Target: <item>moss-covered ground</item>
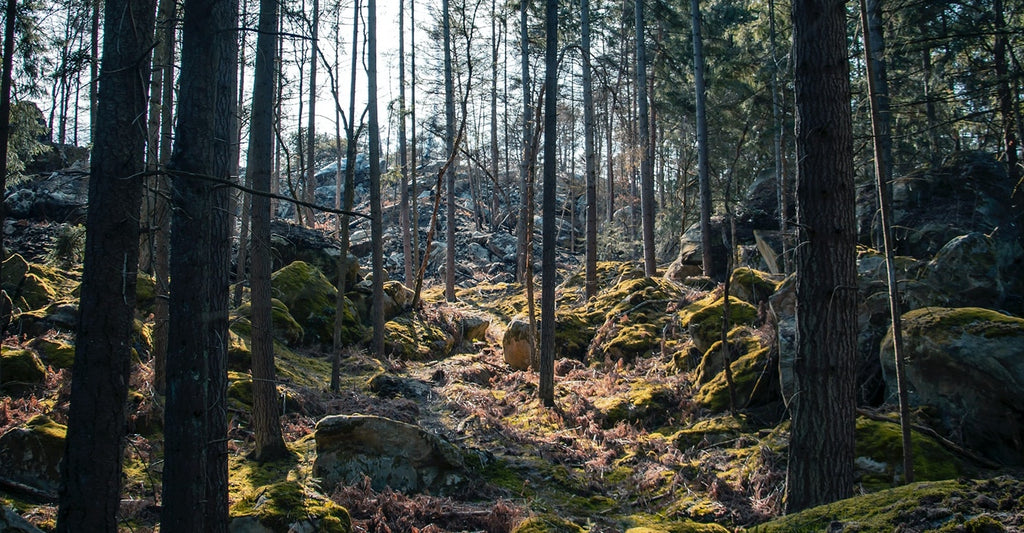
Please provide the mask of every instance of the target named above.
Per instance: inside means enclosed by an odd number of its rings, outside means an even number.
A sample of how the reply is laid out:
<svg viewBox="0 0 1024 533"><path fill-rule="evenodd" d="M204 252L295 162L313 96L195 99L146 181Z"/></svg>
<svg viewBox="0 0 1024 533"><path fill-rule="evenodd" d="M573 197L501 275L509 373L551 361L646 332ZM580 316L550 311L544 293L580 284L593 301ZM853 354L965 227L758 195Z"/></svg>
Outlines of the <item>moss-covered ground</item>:
<svg viewBox="0 0 1024 533"><path fill-rule="evenodd" d="M716 349L720 349L722 294L645 278L636 264L602 262L599 274L600 294L587 303L582 296L582 277L570 272L559 289L558 316L563 351L556 361L555 408L544 408L537 398L537 373L511 370L502 361L500 334L504 324L525 312L525 298L518 284L481 285L458 291L458 303L446 304L436 286L423 290L424 307L398 315L389 325L390 354L375 358L358 342L344 350L340 359L341 392L329 393L331 355L315 345L301 345L298 336L310 323L298 324L280 299L276 367L285 412L281 423L290 454L282 460L258 465L247 457L253 446L248 327L244 312L236 312L229 344L229 475L231 515L256 519L275 532L301 519L320 531L423 531L683 533L687 532L828 530L838 523L843 531L1011 531L1024 525L1024 484L1009 476L975 483L962 477L995 477L936 441L915 435L919 479L943 480L890 489L898 474L898 433L893 423L861 418L858 423L858 455L865 458L855 489L862 497L780 519L788 448L788 415L770 400L774 389L756 386L771 358L771 342L754 306L737 298L732 303L733 370L740 397L748 400L757 390L767 401L745 402L730 414ZM420 426L449 440L464 451L472 485L456 494L408 494L373 490L370 483L326 489L312 476L314 423L326 414L377 414ZM139 312L138 360L133 363L121 531L155 531L162 489L161 397L153 392L148 315ZM42 382L0 398L0 433L42 414L59 423L66 422L68 358L73 358L73 336L57 329L4 350L26 350L45 365ZM55 504L0 487L0 503L11 506L45 531L54 529ZM492 319L491 331L482 342L463 342L453 332L453 318L465 310ZM737 278L750 283L755 301L771 282L750 271Z"/></svg>

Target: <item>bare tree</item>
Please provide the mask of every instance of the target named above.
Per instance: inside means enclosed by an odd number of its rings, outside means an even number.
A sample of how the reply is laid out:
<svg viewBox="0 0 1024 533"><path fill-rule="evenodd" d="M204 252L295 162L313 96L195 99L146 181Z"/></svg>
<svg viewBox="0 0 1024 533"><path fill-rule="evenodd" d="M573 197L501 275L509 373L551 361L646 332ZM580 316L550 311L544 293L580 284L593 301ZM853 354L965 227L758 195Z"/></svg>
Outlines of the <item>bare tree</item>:
<svg viewBox="0 0 1024 533"><path fill-rule="evenodd" d="M541 329L539 397L546 407L554 407L555 302L556 248L556 157L558 66L558 0L546 0L545 86L544 121L544 154L543 215L542 238L543 245L542 260Z"/></svg>
<svg viewBox="0 0 1024 533"><path fill-rule="evenodd" d="M585 294L588 299L597 294L596 268L597 258L597 180L595 137L595 124L592 79L592 65L590 25L590 0L580 0L581 18L581 41L583 61L582 72L582 84L584 112L584 140L586 187L586 211Z"/></svg>
<svg viewBox="0 0 1024 533"><path fill-rule="evenodd" d="M384 357L384 336L383 285L384 281L383 254L383 234L381 196L380 141L378 125L377 94L376 5L375 0L368 0L367 74L368 78L369 151L370 181L371 237L373 241L372 262L372 289L373 303L371 312L373 327L372 350L377 357Z"/></svg>
<svg viewBox="0 0 1024 533"><path fill-rule="evenodd" d="M657 269L654 233L654 215L655 207L650 126L650 118L647 89L647 68L645 31L644 0L635 0L636 55L637 99L639 122L641 185L642 238L644 254L644 274L649 277L656 277Z"/></svg>
<svg viewBox="0 0 1024 533"><path fill-rule="evenodd" d="M698 152L698 178L700 214L701 242L703 254L702 259L702 264L704 275L711 276L714 268L712 257L711 240L711 225L710 221L712 209L711 193L708 164L709 160L708 132L706 114L706 94L704 74L705 69L701 25L701 17L699 0L691 0L692 31L694 52L695 110Z"/></svg>

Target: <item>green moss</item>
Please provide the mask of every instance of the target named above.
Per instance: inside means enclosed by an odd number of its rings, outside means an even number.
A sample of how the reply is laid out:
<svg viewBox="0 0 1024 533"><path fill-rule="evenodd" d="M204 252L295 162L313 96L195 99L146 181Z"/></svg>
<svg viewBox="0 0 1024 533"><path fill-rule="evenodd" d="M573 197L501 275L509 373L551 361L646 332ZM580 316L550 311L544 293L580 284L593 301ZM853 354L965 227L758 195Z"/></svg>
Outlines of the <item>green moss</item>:
<svg viewBox="0 0 1024 533"><path fill-rule="evenodd" d="M273 297L271 301L272 307L272 322L273 334L275 338L291 346L298 345L304 337L304 329L293 317L285 303ZM252 311L250 302L245 302L231 314L232 328L247 336L251 335L251 321Z"/></svg>
<svg viewBox="0 0 1024 533"><path fill-rule="evenodd" d="M905 336L914 337L926 332L932 334L943 331L951 340L966 334L987 338L993 338L1024 335L1024 319L1005 315L993 310L973 307L956 308L927 307L907 312L902 317L902 325Z"/></svg>
<svg viewBox="0 0 1024 533"><path fill-rule="evenodd" d="M583 533L584 529L578 525L555 515L549 514L531 517L525 520L513 529L513 533Z"/></svg>
<svg viewBox="0 0 1024 533"><path fill-rule="evenodd" d="M58 338L49 338L39 337L32 341L31 345L38 353L43 363L58 369L69 369L73 367L75 351L75 346Z"/></svg>
<svg viewBox="0 0 1024 533"><path fill-rule="evenodd" d="M669 306L681 300L683 294L675 285L661 278L639 278L626 280L605 291L601 292L585 306L584 315L590 323L599 326L590 347L588 355L591 361L618 360L631 361L637 357L644 356L659 348L664 327L673 317L668 311Z"/></svg>
<svg viewBox="0 0 1024 533"><path fill-rule="evenodd" d="M610 428L622 421L632 422L643 421L650 425L658 425L672 415L674 395L671 389L664 385L656 384L641 379L631 383L630 388L626 394L600 397L593 399L594 407L604 415L603 427Z"/></svg>
<svg viewBox="0 0 1024 533"><path fill-rule="evenodd" d="M746 405L763 405L777 399L774 375L774 369L768 369L767 380L764 387L756 387L765 373L770 348L761 346L755 337L747 335L740 335L735 329L730 335L730 351L734 359L730 365L736 400L739 407ZM722 342L718 341L707 350L702 360L698 382L704 382L694 399L713 412L721 412L730 408L729 390L723 366Z"/></svg>
<svg viewBox="0 0 1024 533"><path fill-rule="evenodd" d="M394 318L385 324L385 351L407 360L423 361L440 359L450 355L455 346L455 338L453 333L447 329L450 325L443 322L440 317L432 318L420 313L408 313Z"/></svg>
<svg viewBox="0 0 1024 533"><path fill-rule="evenodd" d="M29 430L34 434L44 439L59 443L62 447L65 438L67 430L66 426L56 423L48 417L44 415L36 415L24 424Z"/></svg>
<svg viewBox="0 0 1024 533"><path fill-rule="evenodd" d="M669 520L655 515L637 514L627 517L626 522L632 526L626 529L626 533L729 533L728 529L720 525L712 523L701 523L688 520Z"/></svg>
<svg viewBox="0 0 1024 533"><path fill-rule="evenodd" d="M867 489L878 489L891 487L896 480L903 478L902 465L902 433L899 424L894 422L884 422L858 417L856 423L856 456L870 458L873 462L884 466L884 472L875 472L864 475L860 481ZM960 461L932 438L913 431L911 437L913 447L915 479L919 481L935 481L955 478L960 475L962 468Z"/></svg>
<svg viewBox="0 0 1024 533"><path fill-rule="evenodd" d="M720 340L722 332L722 320L724 313L724 299L720 298L712 300L713 296L709 296L685 307L679 312L678 317L680 325L688 330L691 335L698 350L705 352L715 342ZM730 318L729 322L731 327L742 325L752 325L757 317L757 310L752 305L731 296L729 310Z"/></svg>
<svg viewBox="0 0 1024 533"><path fill-rule="evenodd" d="M332 342L337 290L318 269L302 261L295 261L272 274L272 285L275 297L281 300L287 307L291 314L306 332L307 336L304 341L308 343L317 342L328 344Z"/></svg>
<svg viewBox="0 0 1024 533"><path fill-rule="evenodd" d="M740 299L755 305L760 302L765 301L776 291L778 283L770 278L770 274L757 270L745 267L741 267L734 270L731 276L730 281L731 289L734 295Z"/></svg>
<svg viewBox="0 0 1024 533"><path fill-rule="evenodd" d="M680 430L671 436L675 446L683 450L695 447L713 446L732 439L749 430L746 420L746 416L741 414L737 416L723 415L699 420L690 426Z"/></svg>
<svg viewBox="0 0 1024 533"><path fill-rule="evenodd" d="M274 531L290 531L291 526L297 522L309 521L318 533L351 533L351 520L347 510L325 497L307 489L297 482L291 481L284 481L261 487L255 491L246 495L231 508L231 516L235 518L245 516L255 517L260 524Z"/></svg>
<svg viewBox="0 0 1024 533"><path fill-rule="evenodd" d="M145 315L152 313L154 309L154 305L156 297L156 287L155 278L150 274L143 272L139 272L136 279L136 308Z"/></svg>
<svg viewBox="0 0 1024 533"><path fill-rule="evenodd" d="M43 383L46 370L41 360L32 350L24 349L3 347L0 357L0 377L3 385L33 385Z"/></svg>

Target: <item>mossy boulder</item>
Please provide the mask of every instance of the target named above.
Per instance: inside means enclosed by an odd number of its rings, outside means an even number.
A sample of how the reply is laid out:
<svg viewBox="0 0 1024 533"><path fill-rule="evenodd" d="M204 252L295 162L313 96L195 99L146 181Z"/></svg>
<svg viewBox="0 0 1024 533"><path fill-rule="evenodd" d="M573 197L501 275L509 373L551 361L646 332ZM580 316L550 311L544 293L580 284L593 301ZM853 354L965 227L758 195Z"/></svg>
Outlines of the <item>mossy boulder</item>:
<svg viewBox="0 0 1024 533"><path fill-rule="evenodd" d="M898 421L887 422L858 417L856 423L856 447L855 452L859 481L867 489L883 489L898 485L904 478L902 458L902 433ZM931 437L912 430L911 437L913 452L915 481L935 481L955 478L961 474L962 468L961 461Z"/></svg>
<svg viewBox="0 0 1024 533"><path fill-rule="evenodd" d="M775 291L778 284L768 273L745 267L734 269L730 279L730 290L733 295L746 302L755 305L768 300Z"/></svg>
<svg viewBox="0 0 1024 533"><path fill-rule="evenodd" d="M143 315L147 315L153 312L156 299L156 285L155 278L150 274L143 272L139 272L136 279L136 307Z"/></svg>
<svg viewBox="0 0 1024 533"><path fill-rule="evenodd" d="M42 335L50 329L67 332L76 331L79 317L79 310L77 302L65 302L61 301L50 304L42 308L16 314L13 318L15 323L27 336L37 336Z"/></svg>
<svg viewBox="0 0 1024 533"><path fill-rule="evenodd" d="M693 448L702 448L717 445L734 439L742 434L751 432L746 416L742 414L734 416L726 414L701 419L672 435L671 439L675 446L683 451Z"/></svg>
<svg viewBox="0 0 1024 533"><path fill-rule="evenodd" d="M383 283L384 301L384 312L385 320L390 320L402 313L411 305L414 294L413 290L407 287L398 281L390 280Z"/></svg>
<svg viewBox="0 0 1024 533"><path fill-rule="evenodd" d="M295 261L272 274L271 279L274 295L285 305L292 316L305 332L305 337L301 340L307 344L316 342L327 344L332 343L337 291L320 270L302 261Z"/></svg>
<svg viewBox="0 0 1024 533"><path fill-rule="evenodd" d="M630 528L626 530L626 533L729 533L728 529L718 524L710 523L701 523L687 520L679 522L666 522L653 527L647 526Z"/></svg>
<svg viewBox="0 0 1024 533"><path fill-rule="evenodd" d="M736 402L736 408L761 406L781 400L776 369L776 365L771 364L769 347L761 345L760 341L749 330L738 328L730 332L729 343L730 367ZM730 408L730 396L724 369L724 355L721 341L718 341L707 350L698 369L698 383L700 387L694 399L713 412L721 412Z"/></svg>
<svg viewBox="0 0 1024 533"><path fill-rule="evenodd" d="M662 278L645 278L627 279L600 294L586 305L586 316L589 323L599 325L587 353L587 358L592 361L619 360L627 362L648 354L660 347L663 330L672 318L669 308L677 304L682 298L682 292L676 285Z"/></svg>
<svg viewBox="0 0 1024 533"><path fill-rule="evenodd" d="M230 508L231 523L229 527L230 531L263 531L274 532L305 531L323 533L348 533L352 531L351 520L348 511L325 496L295 481L284 481L257 488L243 497Z"/></svg>
<svg viewBox="0 0 1024 533"><path fill-rule="evenodd" d="M37 415L22 425L12 428L0 436L0 476L32 487L48 493L56 494L60 480L60 464L64 453L66 433L66 427L55 422L45 415Z"/></svg>
<svg viewBox="0 0 1024 533"><path fill-rule="evenodd" d="M748 529L752 533L831 531L863 531L878 532L901 531L956 531L989 532L1006 531L995 517L1004 516L1006 512L1019 514L1021 495L1024 491L1024 483L1012 477L1000 477L994 479L975 481L965 480L925 481L855 497L790 514ZM995 529L985 528L986 523Z"/></svg>
<svg viewBox="0 0 1024 533"><path fill-rule="evenodd" d="M16 308L24 312L43 308L54 302L75 296L78 285L77 275L48 265L27 262L20 254L12 254L3 263L0 285L6 290Z"/></svg>
<svg viewBox="0 0 1024 533"><path fill-rule="evenodd" d="M303 328L291 314L286 304L280 300L272 298L271 303L272 307L271 314L273 334L274 338L290 346L295 346L301 343L305 333ZM245 302L232 313L232 328L237 332L246 336L250 336L252 327L251 323L252 313L251 302Z"/></svg>
<svg viewBox="0 0 1024 533"><path fill-rule="evenodd" d="M45 337L38 337L29 344L39 355L41 361L46 365L61 369L71 369L73 365L75 353L75 346L58 337L49 338Z"/></svg>
<svg viewBox="0 0 1024 533"><path fill-rule="evenodd" d="M384 336L386 352L397 356L403 359L420 361L441 359L451 354L456 345L454 326L444 315L430 316L424 313L411 313L398 316L386 322Z"/></svg>
<svg viewBox="0 0 1024 533"><path fill-rule="evenodd" d="M907 383L911 405L932 407L938 413L932 424L943 433L990 458L1007 464L1024 465L1024 405L1020 400L1024 394L1024 319L981 308L951 308L929 307L905 313L902 318ZM882 341L881 362L885 377L887 398L896 398L895 366L890 334Z"/></svg>
<svg viewBox="0 0 1024 533"><path fill-rule="evenodd" d="M528 518L515 527L511 533L584 533L585 530L580 526L570 521L555 515L547 514Z"/></svg>
<svg viewBox="0 0 1024 533"><path fill-rule="evenodd" d="M688 330L693 339L696 348L702 352L706 352L713 344L721 339L724 313L724 298L711 295L684 307L678 314L679 324ZM737 298L730 296L729 304L729 328L742 325L752 325L757 318L757 311L754 306Z"/></svg>
<svg viewBox="0 0 1024 533"><path fill-rule="evenodd" d="M46 368L35 352L29 349L13 348L4 346L0 358L0 384L6 389L13 387L19 388L41 384L45 379Z"/></svg>
<svg viewBox="0 0 1024 533"><path fill-rule="evenodd" d="M622 394L617 394L595 398L593 402L595 409L601 413L602 427L610 428L621 422L628 422L633 423L642 422L646 426L656 427L662 424L678 410L679 406L678 398L668 386L651 383L640 379L630 384L629 390Z"/></svg>
<svg viewBox="0 0 1024 533"><path fill-rule="evenodd" d="M462 452L448 441L417 426L382 417L365 415L334 415L323 418L316 424L315 437L317 456L313 466L314 475L320 479L323 489L330 490L339 484L354 485L362 482L364 476L369 477L373 489L380 491L388 487L400 492L417 493L446 494L463 486L468 479Z"/></svg>

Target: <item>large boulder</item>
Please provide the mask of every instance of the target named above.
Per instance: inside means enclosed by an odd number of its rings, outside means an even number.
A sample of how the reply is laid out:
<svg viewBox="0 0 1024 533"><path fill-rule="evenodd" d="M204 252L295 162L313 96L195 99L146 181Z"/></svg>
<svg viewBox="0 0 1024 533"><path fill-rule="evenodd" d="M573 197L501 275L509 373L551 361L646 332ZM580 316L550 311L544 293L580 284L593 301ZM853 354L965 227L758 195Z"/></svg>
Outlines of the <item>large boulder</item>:
<svg viewBox="0 0 1024 533"><path fill-rule="evenodd" d="M0 436L0 476L28 486L44 493L56 494L60 484L60 464L64 453L66 433L66 427L53 421L44 415L37 415L22 425L12 428Z"/></svg>
<svg viewBox="0 0 1024 533"><path fill-rule="evenodd" d="M261 487L245 495L230 508L231 519L228 529L230 533L314 532L329 533L348 533L352 531L351 520L348 511L325 496L294 481L284 481Z"/></svg>
<svg viewBox="0 0 1024 533"><path fill-rule="evenodd" d="M464 459L459 449L444 439L417 426L382 417L366 415L333 415L322 419L316 424L315 437L317 456L313 464L314 475L320 479L324 490L330 490L339 484L353 485L363 482L363 476L369 477L373 489L380 491L388 487L394 490L407 493L445 494L458 487L467 480Z"/></svg>
<svg viewBox="0 0 1024 533"><path fill-rule="evenodd" d="M301 261L296 261L271 274L271 279L274 295L285 305L292 316L305 331L304 342L308 344L318 342L326 345L332 342L337 291L319 269Z"/></svg>
<svg viewBox="0 0 1024 533"><path fill-rule="evenodd" d="M21 388L43 383L46 370L41 360L32 350L15 348L11 348L4 346L0 355L0 384L4 389Z"/></svg>
<svg viewBox="0 0 1024 533"><path fill-rule="evenodd" d="M930 407L936 415L934 424L949 437L998 461L1016 465L1024 464L1024 406L1020 401L1024 393L1024 320L981 308L952 308L928 307L905 313L902 318L907 384L912 405ZM896 392L895 367L890 335L883 340L881 359L888 398L895 404Z"/></svg>
<svg viewBox="0 0 1024 533"><path fill-rule="evenodd" d="M740 327L730 331L728 338L728 352L730 359L731 377L737 408L762 406L780 400L777 370L770 355L770 347L761 345L758 338L747 328ZM696 383L698 389L695 400L713 412L720 412L730 409L731 402L728 385L724 369L725 354L720 340L706 351L698 368Z"/></svg>
<svg viewBox="0 0 1024 533"><path fill-rule="evenodd" d="M532 366L536 367L530 336L530 325L528 321L521 319L514 319L508 326L502 340L502 345L505 363L515 370L527 370Z"/></svg>
<svg viewBox="0 0 1024 533"><path fill-rule="evenodd" d="M341 256L341 246L340 241L322 231L295 225L276 218L271 224L272 269L278 270L296 261L302 261L320 270L333 283L337 284L338 274L338 263ZM359 268L358 261L352 256L348 256L344 266L348 287L354 285L358 278Z"/></svg>

